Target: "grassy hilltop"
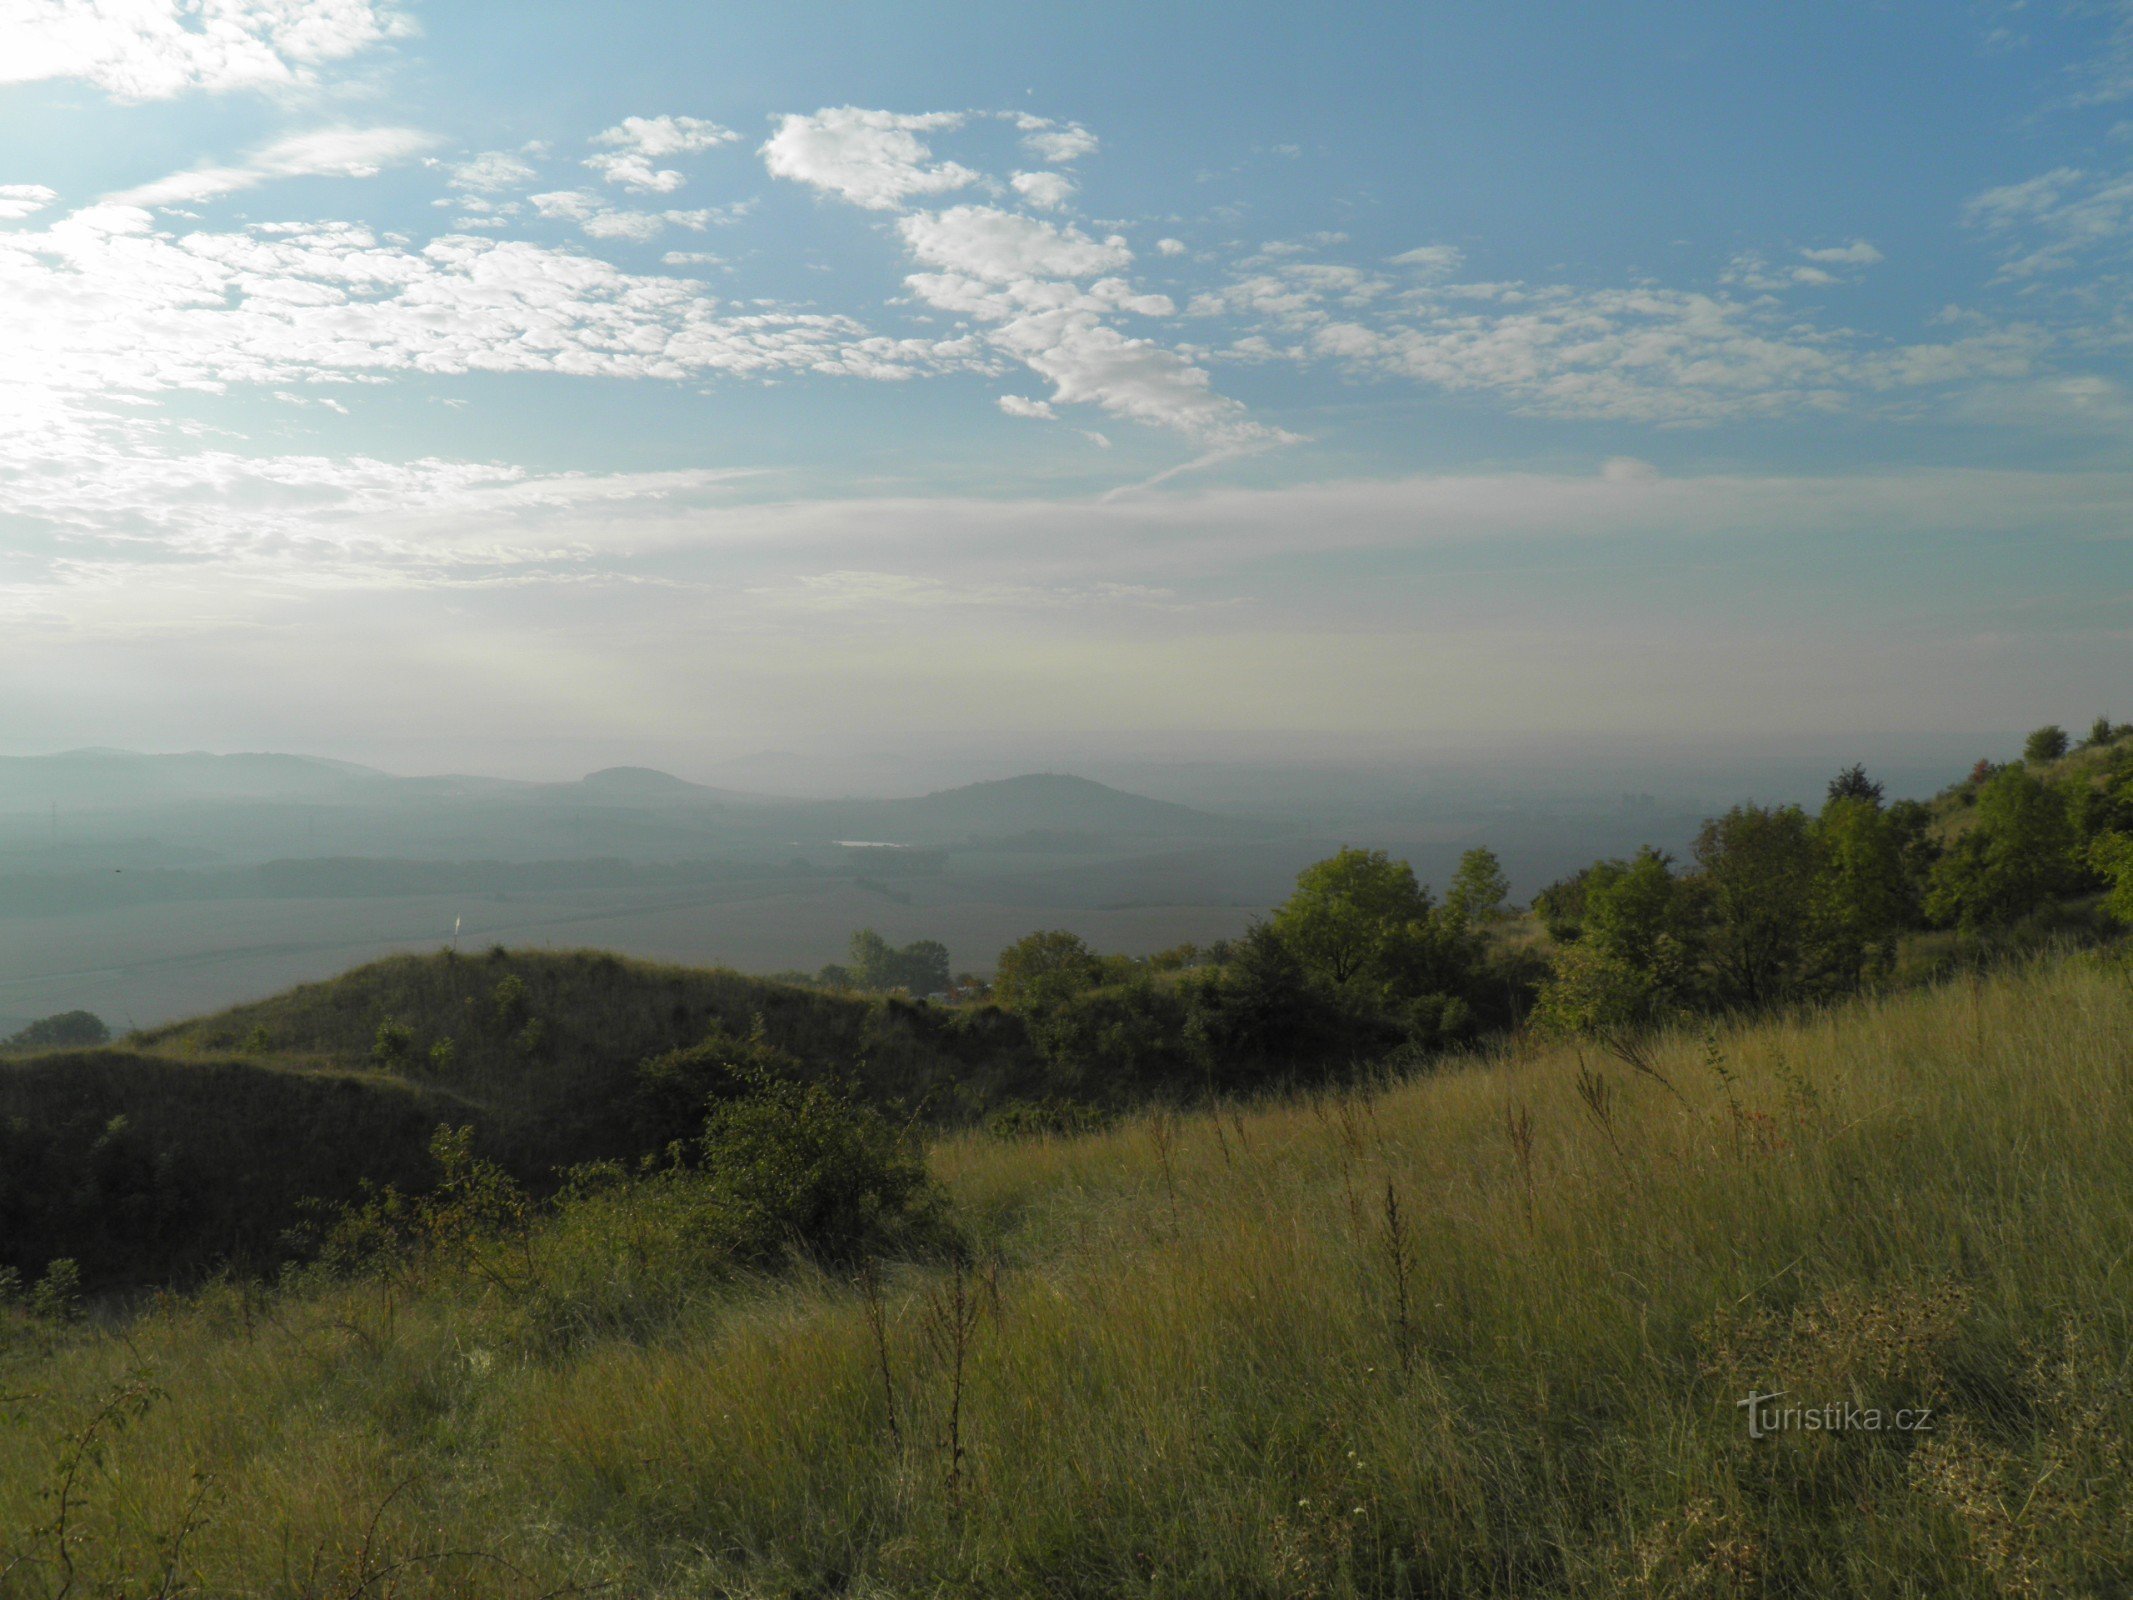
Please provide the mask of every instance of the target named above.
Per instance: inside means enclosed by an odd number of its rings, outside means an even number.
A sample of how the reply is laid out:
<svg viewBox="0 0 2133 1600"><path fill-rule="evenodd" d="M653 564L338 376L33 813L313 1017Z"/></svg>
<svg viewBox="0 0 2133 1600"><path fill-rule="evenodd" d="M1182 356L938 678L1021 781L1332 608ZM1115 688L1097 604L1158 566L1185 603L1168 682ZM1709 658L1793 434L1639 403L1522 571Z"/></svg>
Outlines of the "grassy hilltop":
<svg viewBox="0 0 2133 1600"><path fill-rule="evenodd" d="M839 1271L756 1276L690 1247L686 1209L629 1189L592 1195L509 1240L467 1235L375 1275L314 1282L267 1303L240 1286L174 1302L112 1334L20 1318L0 1364L0 1593L57 1594L63 1547L82 1593L542 1595L600 1583L621 1594L1853 1594L1899 1596L2107 1594L2133 1564L2133 1494L2123 1467L2133 1218L2132 984L2123 965L2089 955L1939 988L1654 1039L1641 1072L1574 1044L1502 1051L1385 1088L1139 1119L1074 1138L942 1137L927 1158L966 1239L961 1257L921 1253L861 1286ZM1930 1414L1931 1430L1748 1435L1738 1401L1751 1391Z"/></svg>

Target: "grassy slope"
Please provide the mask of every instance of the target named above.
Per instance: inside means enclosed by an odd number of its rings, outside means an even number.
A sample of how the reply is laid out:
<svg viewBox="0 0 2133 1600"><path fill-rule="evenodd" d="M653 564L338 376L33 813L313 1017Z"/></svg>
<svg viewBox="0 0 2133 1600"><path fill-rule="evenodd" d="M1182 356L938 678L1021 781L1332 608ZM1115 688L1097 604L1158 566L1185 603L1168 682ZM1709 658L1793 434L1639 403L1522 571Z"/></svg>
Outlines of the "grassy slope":
<svg viewBox="0 0 2133 1600"><path fill-rule="evenodd" d="M102 1430L103 1450L76 1483L81 1588L108 1575L146 1592L203 1473L211 1475L180 1564L214 1595L376 1593L389 1575L398 1595L540 1594L569 1579L611 1579L620 1593L1991 1595L2101 1593L2133 1564L2133 1513L2122 1456L2133 1230L2133 1081L2125 1064L2133 1001L2125 970L2085 959L1739 1031L1667 1041L1657 1059L1683 1097L1604 1061L1611 1128L1580 1100L1574 1052L1535 1049L1358 1097L1130 1124L1098 1137L1019 1144L951 1137L932 1158L998 1275L975 1289L959 1487L945 1476L951 1360L925 1336L950 1280L916 1264L891 1278L885 1317L898 1443L861 1297L839 1282L725 1285L630 1208L542 1236L527 1264L543 1295L635 1298L632 1330L551 1346L527 1339L526 1294L475 1285L351 1286L286 1302L262 1324L230 1292L109 1333L34 1334L0 1360L0 1394L33 1394L0 1423L0 1537L48 1556L53 1475L102 1399L140 1372L167 1396ZM1933 1432L1747 1437L1735 1402L1753 1386L1803 1404L1933 1405ZM1399 1196L1405 1328L1384 1199ZM1506 1128L1531 1113L1530 1188ZM0 1591L36 1595L52 1570L21 1567Z"/></svg>
<svg viewBox="0 0 2133 1600"><path fill-rule="evenodd" d="M448 1093L363 1072L290 1070L269 1063L221 1058L180 1061L122 1048L47 1054L0 1063L0 1265L33 1279L53 1256L75 1259L93 1284L145 1277L167 1282L230 1260L272 1262L282 1230L296 1223L302 1198L353 1199L365 1177L381 1184L427 1181L429 1136L440 1123L469 1120L469 1107Z"/></svg>
<svg viewBox="0 0 2133 1600"><path fill-rule="evenodd" d="M959 1018L898 1002L841 998L724 970L673 967L591 951L394 957L260 1002L143 1034L140 1043L165 1051L231 1050L258 1036L274 1054L347 1068L370 1065L380 1023L397 1020L413 1033L405 1076L447 1088L488 1110L498 1148L528 1177L577 1161L637 1154L632 1111L636 1068L649 1056L697 1043L714 1026L745 1036L759 1018L771 1040L810 1064L853 1071L880 1096L946 1111L1014 1084L1024 1070L1019 1030L990 1012ZM525 987L523 1009L500 1016L495 991L512 977ZM429 1052L440 1040L452 1041L451 1065L432 1066ZM538 1038L528 1043L526 1023L538 1022Z"/></svg>

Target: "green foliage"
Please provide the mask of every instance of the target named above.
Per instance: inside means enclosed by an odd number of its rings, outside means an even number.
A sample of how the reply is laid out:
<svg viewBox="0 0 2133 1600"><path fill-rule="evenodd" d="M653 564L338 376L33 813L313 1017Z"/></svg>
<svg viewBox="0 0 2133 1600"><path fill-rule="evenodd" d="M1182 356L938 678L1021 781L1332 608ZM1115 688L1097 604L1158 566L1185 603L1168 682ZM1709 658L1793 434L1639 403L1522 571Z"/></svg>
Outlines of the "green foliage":
<svg viewBox="0 0 2133 1600"><path fill-rule="evenodd" d="M491 1013L497 1030L508 1033L520 1027L526 1016L529 1002L527 985L522 977L514 972L503 977L493 988L490 998Z"/></svg>
<svg viewBox="0 0 2133 1600"><path fill-rule="evenodd" d="M1043 1093L1044 1069L1021 1020L987 1007L936 1009L889 998L847 998L723 970L666 966L594 952L507 951L478 961L433 955L390 958L256 1004L146 1033L148 1046L182 1055L226 1052L259 1027L291 1058L369 1071L379 1023L391 1018L412 1030L413 1045L402 1070L426 1088L455 1095L495 1159L537 1193L553 1187L560 1171L599 1160L629 1162L696 1128L667 1126L646 1145L637 1077L644 1061L717 1037L746 1038L760 1017L766 1039L815 1075L865 1062L865 1090L886 1104L925 1105L931 1117L977 1115L1006 1099ZM434 1048L451 1039L448 1059Z"/></svg>
<svg viewBox="0 0 2133 1600"><path fill-rule="evenodd" d="M1827 785L1826 802L1865 801L1879 808L1884 798L1883 786L1869 777L1863 765L1855 763L1837 774Z"/></svg>
<svg viewBox="0 0 2133 1600"><path fill-rule="evenodd" d="M1701 909L1690 886L1674 873L1669 856L1648 847L1627 862L1601 862L1588 869L1582 889L1583 908L1578 935L1617 962L1650 973L1663 997L1685 999L1694 981L1690 954L1698 934Z"/></svg>
<svg viewBox="0 0 2133 1600"><path fill-rule="evenodd" d="M1380 1058L1406 1041L1396 1018L1314 978L1270 924L1260 923L1233 944L1227 961L1192 984L1186 991L1185 1043L1197 1078L1220 1092L1250 1091L1285 1082L1321 1081Z"/></svg>
<svg viewBox="0 0 2133 1600"><path fill-rule="evenodd" d="M2091 848L2090 859L2093 868L2106 882L2108 889L2105 905L2106 912L2120 922L2133 928L2133 834L2111 833L2099 837Z"/></svg>
<svg viewBox="0 0 2133 1600"><path fill-rule="evenodd" d="M797 1081L810 1075L806 1063L770 1041L762 1017L757 1016L747 1032L739 1036L716 1024L697 1044L648 1059L638 1070L636 1086L641 1130L635 1143L642 1152L659 1152L700 1133L711 1107L744 1092L749 1084L771 1078Z"/></svg>
<svg viewBox="0 0 2133 1600"><path fill-rule="evenodd" d="M72 1258L90 1287L145 1281L181 1281L225 1266L268 1268L286 1255L285 1237L307 1196L339 1201L355 1195L364 1181L419 1183L427 1170L427 1134L456 1107L448 1096L373 1076L316 1070L297 1072L241 1058L179 1062L109 1049L0 1065L0 1264L33 1279L55 1258Z"/></svg>
<svg viewBox="0 0 2133 1600"><path fill-rule="evenodd" d="M1137 976L1129 981L1076 991L1030 1016L1030 1036L1046 1061L1051 1092L1073 1097L1116 1101L1141 1098L1190 1078L1192 1064L1186 1041L1187 1004L1180 991Z"/></svg>
<svg viewBox="0 0 2133 1600"><path fill-rule="evenodd" d="M1463 925L1482 926L1501 920L1511 887L1497 856L1485 847L1464 851L1446 896L1445 911Z"/></svg>
<svg viewBox="0 0 2133 1600"><path fill-rule="evenodd" d="M2031 732L2025 741L2023 759L2030 765L2046 764L2060 760L2069 752L2069 739L2064 729L2057 725L2048 725Z"/></svg>
<svg viewBox="0 0 2133 1600"><path fill-rule="evenodd" d="M999 954L991 991L997 1003L1012 1010L1029 1011L1047 1009L1103 981L1103 962L1081 937L1066 930L1050 930L1029 934Z"/></svg>
<svg viewBox="0 0 2133 1600"><path fill-rule="evenodd" d="M902 1248L933 1235L939 1227L938 1201L923 1163L880 1113L859 1103L842 1087L749 1071L743 1078L744 1092L713 1104L696 1148L722 1247L747 1266L773 1266L795 1250L825 1264L840 1264Z"/></svg>
<svg viewBox="0 0 2133 1600"><path fill-rule="evenodd" d="M1906 823L1866 798L1833 796L1811 829L1818 856L1810 915L1815 963L1842 988L1871 972L1887 972L1893 963L1897 939L1915 917L1915 896L1906 861Z"/></svg>
<svg viewBox="0 0 2133 1600"><path fill-rule="evenodd" d="M1627 962L1595 941L1578 941L1556 951L1541 987L1533 1015L1534 1025L1544 1036L1606 1038L1630 1035L1665 1022L1674 1008L1675 994L1651 968Z"/></svg>
<svg viewBox="0 0 2133 1600"><path fill-rule="evenodd" d="M0 1048L29 1050L89 1048L107 1043L111 1037L107 1025L96 1015L85 1010L75 1010L49 1016L34 1022L0 1043Z"/></svg>
<svg viewBox="0 0 2133 1600"><path fill-rule="evenodd" d="M394 1019L388 1019L380 1023L374 1038L371 1054L373 1062L382 1068L390 1070L404 1066L411 1057L414 1037L411 1028Z"/></svg>
<svg viewBox="0 0 2133 1600"><path fill-rule="evenodd" d="M1811 960L1812 918L1817 888L1817 845L1806 814L1797 806L1769 808L1743 804L1704 824L1693 847L1710 910L1709 961L1723 1002L1759 1008L1802 991Z"/></svg>
<svg viewBox="0 0 2133 1600"><path fill-rule="evenodd" d="M842 981L835 985L875 992L903 991L917 998L947 990L951 982L951 964L946 946L935 940L920 940L899 949L891 946L880 934L868 928L852 935L847 966L833 969Z"/></svg>
<svg viewBox="0 0 2133 1600"><path fill-rule="evenodd" d="M1357 985L1388 990L1406 985L1431 934L1435 908L1428 890L1419 884L1409 864L1391 860L1384 851L1344 848L1332 857L1304 869L1290 898L1274 913L1269 926L1313 978L1338 986Z"/></svg>
<svg viewBox="0 0 2133 1600"><path fill-rule="evenodd" d="M2078 879L2073 852L2076 838L2066 789L2032 774L2026 767L2012 766L1998 770L1978 791L1975 820L1934 867L1924 909L1937 923L1973 929L2002 927L2041 908L2054 897L2072 891Z"/></svg>

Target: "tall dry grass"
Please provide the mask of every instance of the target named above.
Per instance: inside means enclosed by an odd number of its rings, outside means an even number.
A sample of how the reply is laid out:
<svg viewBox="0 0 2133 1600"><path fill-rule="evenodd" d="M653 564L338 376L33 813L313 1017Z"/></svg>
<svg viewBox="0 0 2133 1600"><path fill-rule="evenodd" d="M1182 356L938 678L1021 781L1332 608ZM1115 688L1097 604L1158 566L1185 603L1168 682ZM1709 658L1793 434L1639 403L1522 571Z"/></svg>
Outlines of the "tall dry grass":
<svg viewBox="0 0 2133 1600"><path fill-rule="evenodd" d="M2124 1469L2133 1249L2133 987L2124 966L2086 957L1782 1020L1660 1039L1644 1073L1588 1049L1524 1046L1378 1091L1135 1121L1082 1138L949 1138L932 1155L971 1241L966 1264L892 1266L871 1289L804 1272L746 1284L682 1264L656 1211L565 1218L539 1244L549 1300L607 1307L556 1339L554 1311L470 1282L364 1283L263 1298L234 1286L119 1324L74 1331L19 1319L0 1368L0 1432L0 1596L57 1594L67 1551L78 1594L519 1595L604 1583L621 1594L1447 1595L2106 1595L2133 1567L2133 1499ZM1793 1403L1931 1411L1931 1429L1748 1435L1739 1399L1783 1389ZM73 1461L67 1530L55 1534L56 1487Z"/></svg>

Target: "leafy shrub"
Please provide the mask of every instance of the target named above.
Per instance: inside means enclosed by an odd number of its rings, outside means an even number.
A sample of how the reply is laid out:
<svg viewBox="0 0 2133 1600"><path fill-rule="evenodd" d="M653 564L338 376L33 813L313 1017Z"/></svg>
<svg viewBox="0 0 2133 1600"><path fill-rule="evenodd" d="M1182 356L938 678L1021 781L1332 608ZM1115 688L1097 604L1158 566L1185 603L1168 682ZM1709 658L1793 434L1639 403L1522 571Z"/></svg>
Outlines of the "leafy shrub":
<svg viewBox="0 0 2133 1600"><path fill-rule="evenodd" d="M1065 930L1050 930L1029 934L999 954L992 991L997 1003L1012 1010L1029 1011L1051 1007L1103 981L1102 961L1080 936Z"/></svg>
<svg viewBox="0 0 2133 1600"><path fill-rule="evenodd" d="M403 1065L411 1055L413 1044L413 1032L406 1024L394 1019L389 1019L379 1024L372 1049L372 1059L381 1068L394 1069Z"/></svg>
<svg viewBox="0 0 2133 1600"><path fill-rule="evenodd" d="M106 1043L110 1038L109 1028L98 1016L85 1010L74 1010L46 1017L32 1023L3 1042L5 1047L21 1049L56 1049L92 1047Z"/></svg>
<svg viewBox="0 0 2133 1600"><path fill-rule="evenodd" d="M694 1148L724 1247L742 1264L770 1267L796 1249L825 1262L847 1262L919 1242L939 1229L939 1203L923 1163L882 1115L856 1102L845 1089L748 1070L745 1094L714 1104Z"/></svg>

